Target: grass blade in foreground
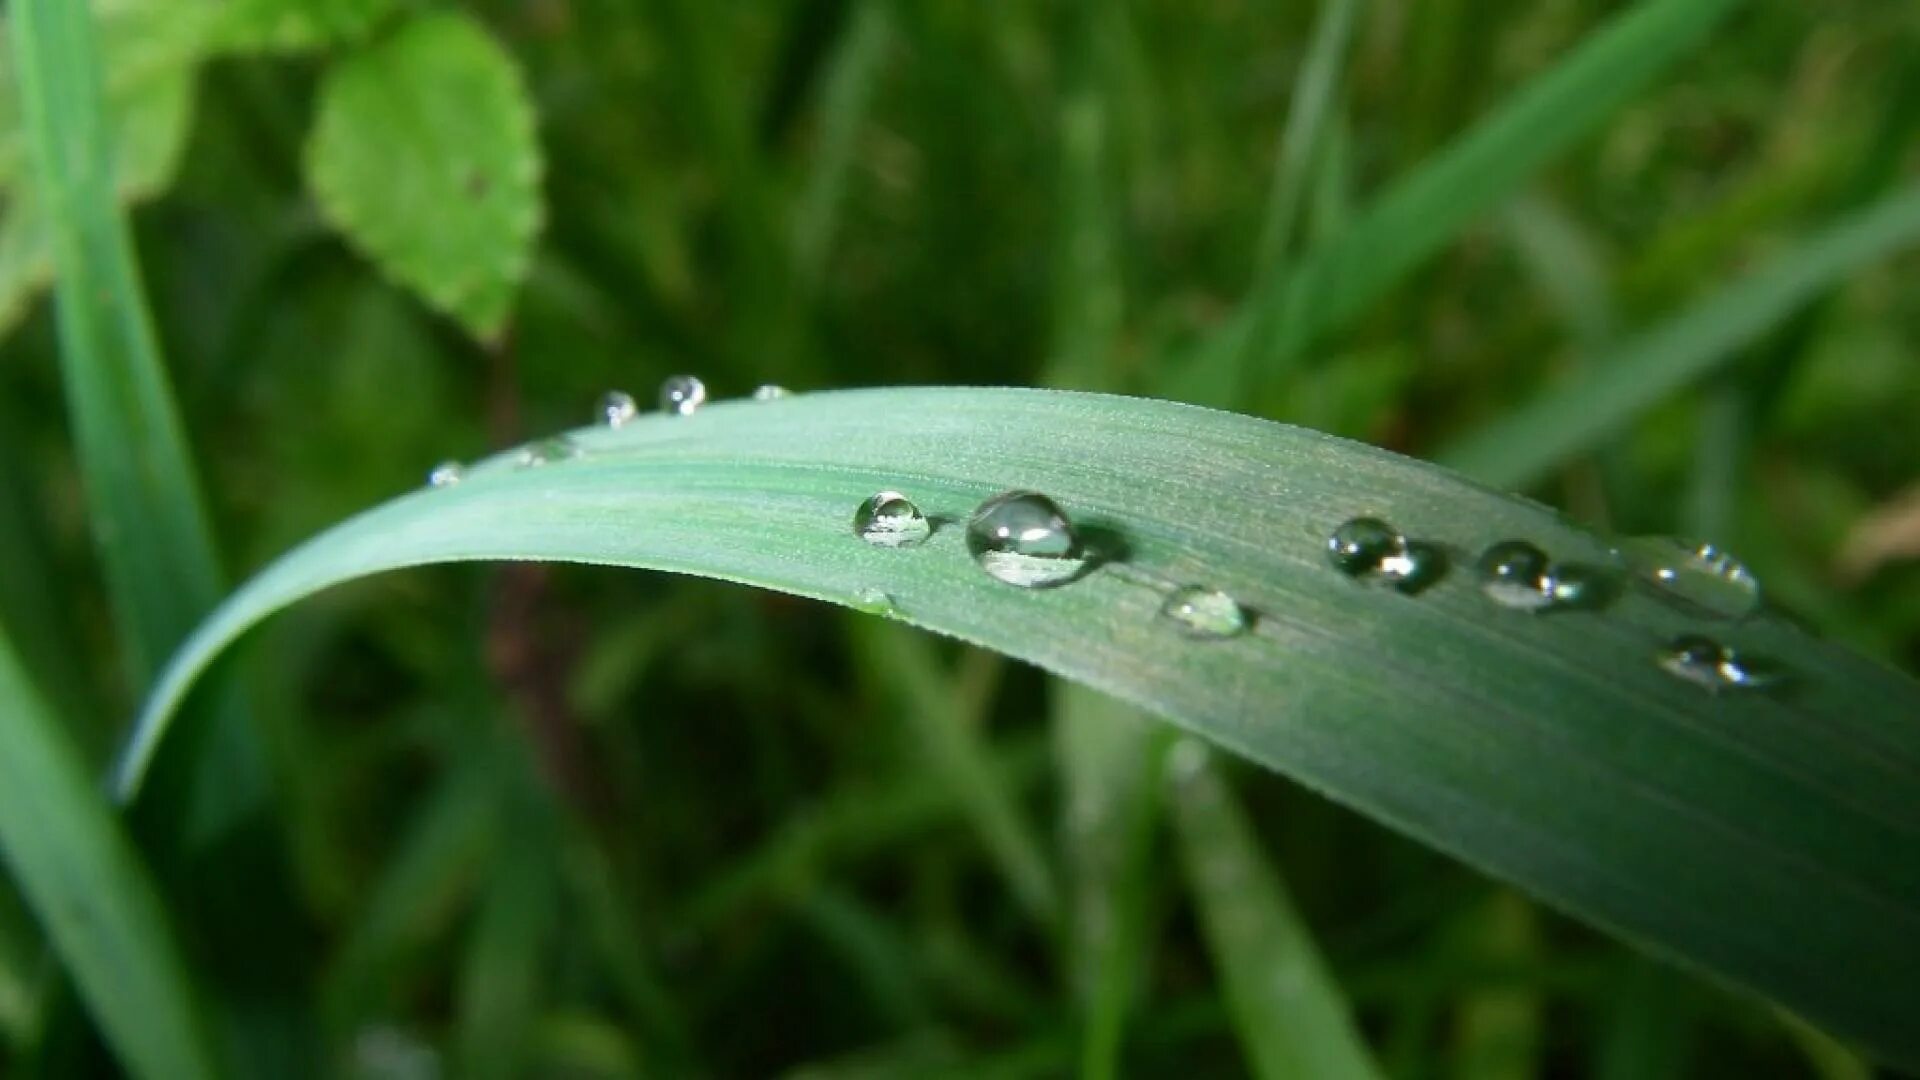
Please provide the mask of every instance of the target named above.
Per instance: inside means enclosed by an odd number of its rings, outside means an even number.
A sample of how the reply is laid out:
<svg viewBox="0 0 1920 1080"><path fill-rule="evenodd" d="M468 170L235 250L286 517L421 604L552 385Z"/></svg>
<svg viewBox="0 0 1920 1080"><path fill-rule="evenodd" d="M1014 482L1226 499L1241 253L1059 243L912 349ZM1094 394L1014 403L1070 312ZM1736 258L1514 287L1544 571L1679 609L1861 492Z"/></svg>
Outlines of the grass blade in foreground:
<svg viewBox="0 0 1920 1080"><path fill-rule="evenodd" d="M194 1004L197 996L165 921L159 899L113 812L95 787L78 753L30 686L7 637L0 632L0 843L7 869L29 901L106 1040L130 1074L155 1080L203 1078L216 1075Z"/></svg>
<svg viewBox="0 0 1920 1080"><path fill-rule="evenodd" d="M1187 739L1176 746L1169 760L1170 800L1195 901L1252 1074L1267 1080L1310 1076L1327 1080L1369 1080L1380 1076L1354 1026L1344 1000L1322 962L1311 935L1258 846L1248 820L1201 744Z"/></svg>
<svg viewBox="0 0 1920 1080"><path fill-rule="evenodd" d="M458 486L414 492L348 521L279 560L233 596L194 636L152 695L119 779L133 787L194 676L249 625L331 584L397 567L465 559L542 559L636 566L715 577L860 607L879 589L898 618L1019 657L1147 708L1632 939L1761 992L1896 1061L1920 1064L1920 805L1920 686L1773 618L1710 623L1626 581L1604 610L1532 615L1496 607L1462 566L1490 542L1525 537L1561 560L1607 565L1609 545L1533 502L1485 490L1435 467L1308 431L1168 402L1045 391L898 388L713 405L690 417L652 416L616 429L573 432L578 457L528 470L509 453L475 466ZM985 497L1016 486L1048 491L1115 560L1053 590L1023 590L989 578L969 559L960 521ZM1344 577L1326 565L1327 531L1356 514L1374 514L1451 553L1454 571L1415 597ZM1700 632L1787 666L1792 680L1776 693L1708 692L1655 663L1669 639ZM880 488L903 490L942 525L919 547L871 547L847 529L853 507ZM1196 641L1161 613L1168 582L1222 588L1258 614L1250 632Z"/></svg>

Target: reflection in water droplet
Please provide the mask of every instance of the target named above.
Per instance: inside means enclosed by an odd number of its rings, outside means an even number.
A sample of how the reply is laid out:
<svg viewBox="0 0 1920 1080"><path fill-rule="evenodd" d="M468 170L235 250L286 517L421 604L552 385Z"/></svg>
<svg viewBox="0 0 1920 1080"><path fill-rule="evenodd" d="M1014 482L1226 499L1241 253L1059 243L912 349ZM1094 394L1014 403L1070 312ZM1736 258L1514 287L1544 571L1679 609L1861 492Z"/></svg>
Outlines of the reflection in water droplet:
<svg viewBox="0 0 1920 1080"><path fill-rule="evenodd" d="M459 483L464 477L464 468L459 461L447 460L435 465L428 473L427 482L430 487L448 487Z"/></svg>
<svg viewBox="0 0 1920 1080"><path fill-rule="evenodd" d="M1662 593L1708 615L1735 620L1752 614L1761 604L1761 588L1758 579L1735 557L1715 545L1663 537L1648 537L1626 540L1619 549L1633 569Z"/></svg>
<svg viewBox="0 0 1920 1080"><path fill-rule="evenodd" d="M1748 656L1703 635L1686 634L1672 639L1658 657L1659 665L1671 674L1716 693L1726 689L1755 691L1768 689L1784 681L1785 671L1765 658Z"/></svg>
<svg viewBox="0 0 1920 1080"><path fill-rule="evenodd" d="M778 400L790 396L791 392L784 387L777 384L764 384L757 387L752 394L752 399L758 401Z"/></svg>
<svg viewBox="0 0 1920 1080"><path fill-rule="evenodd" d="M1170 593L1161 607L1161 614L1174 621L1184 635L1199 639L1224 639L1237 636L1247 631L1250 621L1248 613L1235 599L1224 592L1199 586L1184 586Z"/></svg>
<svg viewBox="0 0 1920 1080"><path fill-rule="evenodd" d="M1556 610L1586 610L1600 606L1606 602L1610 588L1610 582L1605 572L1594 567L1583 564L1554 564L1543 585Z"/></svg>
<svg viewBox="0 0 1920 1080"><path fill-rule="evenodd" d="M1417 541L1405 541L1402 551L1383 560L1378 567L1378 573L1398 591L1410 595L1421 592L1439 581L1446 572L1447 560L1444 550L1435 545Z"/></svg>
<svg viewBox="0 0 1920 1080"><path fill-rule="evenodd" d="M918 545L928 538L932 530L930 521L912 501L899 492L890 490L877 493L861 503L856 510L853 520L853 532L868 543L885 547L905 547Z"/></svg>
<svg viewBox="0 0 1920 1080"><path fill-rule="evenodd" d="M515 464L520 468L532 468L567 460L578 455L578 447L567 436L554 436L529 444L521 449Z"/></svg>
<svg viewBox="0 0 1920 1080"><path fill-rule="evenodd" d="M678 375L667 378L662 384L659 394L659 405L662 411L683 416L692 415L706 402L707 392L703 382L696 377L689 375Z"/></svg>
<svg viewBox="0 0 1920 1080"><path fill-rule="evenodd" d="M1328 557L1336 569L1353 577L1378 571L1384 560L1405 555L1405 541L1398 531L1382 520L1370 517L1357 517L1342 523L1328 536Z"/></svg>
<svg viewBox="0 0 1920 1080"><path fill-rule="evenodd" d="M596 415L599 422L611 428L618 428L634 418L637 414L637 403L630 394L619 390L609 390L599 399Z"/></svg>
<svg viewBox="0 0 1920 1080"><path fill-rule="evenodd" d="M1076 578L1089 563L1070 521L1050 498L1037 492L1016 490L1003 493L981 503L968 522L966 537L971 556L992 578L1024 588L1043 588L1063 584Z"/></svg>

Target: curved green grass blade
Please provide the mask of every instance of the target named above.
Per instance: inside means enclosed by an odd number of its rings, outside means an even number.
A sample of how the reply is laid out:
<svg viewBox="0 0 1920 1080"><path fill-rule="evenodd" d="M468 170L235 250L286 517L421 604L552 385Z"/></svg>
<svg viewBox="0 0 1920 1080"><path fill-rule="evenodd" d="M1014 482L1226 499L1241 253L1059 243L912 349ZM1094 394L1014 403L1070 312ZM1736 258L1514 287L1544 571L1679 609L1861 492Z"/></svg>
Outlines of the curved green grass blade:
<svg viewBox="0 0 1920 1080"><path fill-rule="evenodd" d="M579 458L526 470L509 453L477 465L457 487L417 491L357 516L282 558L229 599L176 658L150 699L118 779L133 788L193 679L231 640L278 609L337 582L420 563L489 559L565 560L692 573L865 608L884 590L894 617L1020 658L1147 708L1636 941L1758 991L1899 1062L1920 1058L1920 799L1920 686L1773 618L1710 624L1629 583L1604 611L1532 616L1492 606L1461 567L1485 543L1524 536L1564 560L1606 564L1609 547L1533 502L1485 490L1429 465L1304 430L1168 402L1058 392L984 389L892 389L720 404L689 418L653 416L616 429L574 432ZM1059 589L1026 591L986 577L967 556L960 522L982 498L1016 486L1049 491L1113 559ZM1416 598L1344 578L1325 564L1327 530L1365 512L1452 552L1454 572ZM1787 665L1793 679L1779 693L1714 694L1664 673L1654 661L1672 634L1704 632ZM1258 614L1253 631L1225 641L1190 640L1158 614L1168 585L1187 581L1226 589ZM920 548L864 545L848 528L855 504L880 487L903 490L943 524Z"/></svg>
<svg viewBox="0 0 1920 1080"><path fill-rule="evenodd" d="M1669 321L1629 341L1501 421L1488 425L1439 455L1440 461L1489 483L1512 487L1527 484L1631 422L1639 415L1734 357L1787 317L1861 267L1920 242L1920 188L1909 188L1839 223Z"/></svg>
<svg viewBox="0 0 1920 1080"><path fill-rule="evenodd" d="M6 635L0 631L0 855L31 906L110 1047L129 1074L150 1079L211 1077L217 1074L195 1006L197 994L167 925L158 896L112 810L94 785L79 754L31 686Z"/></svg>

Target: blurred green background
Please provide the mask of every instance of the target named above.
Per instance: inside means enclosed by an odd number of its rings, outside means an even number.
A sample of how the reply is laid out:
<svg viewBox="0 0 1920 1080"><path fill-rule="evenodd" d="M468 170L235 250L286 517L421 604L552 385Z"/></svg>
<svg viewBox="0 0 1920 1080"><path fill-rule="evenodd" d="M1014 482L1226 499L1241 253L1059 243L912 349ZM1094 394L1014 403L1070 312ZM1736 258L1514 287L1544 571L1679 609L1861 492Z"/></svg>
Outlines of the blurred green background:
<svg viewBox="0 0 1920 1080"><path fill-rule="evenodd" d="M236 577L339 518L420 483L428 466L587 421L599 393L697 372L715 395L883 384L1038 384L1187 396L1423 456L1465 439L1833 222L1920 177L1920 8L1886 0L1744 4L1677 63L1365 306L1257 379L1180 381L1220 345L1237 306L1290 259L1337 242L1371 205L1632 5L1585 0L999 2L887 0L493 0L464 6L517 63L536 117L543 227L504 332L481 344L343 243L306 180L316 101L332 68L414 15L402 9L334 40L194 54L192 109L176 174L135 212L140 264L227 564ZM1074 864L1049 716L1061 692L1037 673L821 606L702 581L572 566L412 571L318 598L279 620L229 665L255 701L276 790L253 839L199 855L199 886L173 900L191 949L256 1006L255 1053L289 1071L362 1075L1065 1075L1080 1068L1080 1009L1059 922L1007 889L992 844L903 714L946 710L986 743L1054 877ZM1269 774L1230 776L1383 1069L1392 1076L1863 1076L1868 1069L1790 1020L1665 967ZM1920 262L1909 253L1855 274L1531 492L1604 530L1709 537L1742 554L1788 613L1891 664L1920 668ZM0 350L0 609L41 685L103 764L141 691L123 676L67 429L51 306L25 301ZM1241 1075L1249 1070L1167 833L1147 811L1142 984L1122 1044L1127 1075ZM26 1072L108 1067L82 1031L42 1026L43 961L18 901L0 901L0 1059ZM1313 155L1276 196L1276 162L1319 21L1341 6L1355 15Z"/></svg>

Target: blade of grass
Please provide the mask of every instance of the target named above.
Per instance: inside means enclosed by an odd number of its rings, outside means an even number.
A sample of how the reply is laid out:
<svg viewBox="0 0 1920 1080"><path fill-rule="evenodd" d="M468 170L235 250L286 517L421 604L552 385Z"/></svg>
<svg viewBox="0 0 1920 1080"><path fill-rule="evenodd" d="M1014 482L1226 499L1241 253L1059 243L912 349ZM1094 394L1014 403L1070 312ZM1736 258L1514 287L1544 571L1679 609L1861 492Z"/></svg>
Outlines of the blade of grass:
<svg viewBox="0 0 1920 1080"><path fill-rule="evenodd" d="M1215 403L1228 388L1263 384L1283 373L1268 360L1288 361L1368 308L1413 269L1440 250L1470 224L1511 195L1541 167L1593 131L1620 106L1670 68L1743 0L1645 0L1594 33L1563 61L1533 81L1438 155L1383 194L1334 244L1313 251L1289 273L1254 291L1178 379L1179 396Z"/></svg>
<svg viewBox="0 0 1920 1080"><path fill-rule="evenodd" d="M813 156L794 221L794 255L802 282L810 291L818 287L846 195L856 141L869 114L892 35L892 16L888 0L860 0L831 62L822 97Z"/></svg>
<svg viewBox="0 0 1920 1080"><path fill-rule="evenodd" d="M197 1008L198 993L168 927L158 895L113 812L92 783L81 758L27 679L8 637L0 631L0 852L110 1047L128 1073L153 1080L218 1076Z"/></svg>
<svg viewBox="0 0 1920 1080"><path fill-rule="evenodd" d="M1894 1059L1920 1060L1920 979L1920 807L1912 797L1920 762L1920 686L1774 617L1703 628L1740 650L1786 664L1794 679L1778 693L1709 693L1662 670L1655 660L1673 635L1703 631L1696 616L1646 590L1621 588L1603 611L1533 617L1492 609L1470 575L1459 571L1415 598L1352 581L1326 567L1327 530L1358 512L1379 515L1456 554L1521 535L1566 560L1608 566L1611 544L1531 502L1480 488L1427 464L1283 425L1161 401L1008 389L890 389L718 403L691 417L651 416L615 429L570 432L580 456L542 469L519 469L511 452L476 464L457 487L413 492L336 527L267 568L199 629L152 694L118 776L131 790L193 678L246 627L329 584L407 565L488 558L555 559L688 572L856 606L868 589L885 590L896 618L991 648L1146 707L1646 946L1753 989ZM1038 488L1056 497L1110 561L1060 589L1012 588L983 574L965 552L964 529L943 527L918 548L863 545L845 526L852 507L881 487L903 489L931 515L952 521L1004 488ZM1225 590L1256 613L1252 631L1224 641L1190 641L1159 613L1168 584L1197 581Z"/></svg>
<svg viewBox="0 0 1920 1080"><path fill-rule="evenodd" d="M1441 463L1496 486L1521 487L1627 425L1642 413L1731 359L1792 313L1863 266L1920 242L1920 188L1908 188L1834 225L1673 318L1621 344L1613 354L1594 363L1501 420L1478 429L1436 455Z"/></svg>
<svg viewBox="0 0 1920 1080"><path fill-rule="evenodd" d="M1154 778L1170 731L1156 719L1074 683L1056 682L1053 727L1063 785L1062 844L1070 893L1069 964L1082 1012L1081 1077L1089 1079L1119 1075L1127 1021L1147 980L1147 922L1152 880L1150 855L1161 811Z"/></svg>
<svg viewBox="0 0 1920 1080"><path fill-rule="evenodd" d="M1354 1026L1342 994L1325 967L1310 932L1294 908L1285 887L1260 850L1250 822L1209 760L1209 750L1189 739L1176 746L1167 763L1171 806L1186 872L1214 964L1252 1074L1265 1080L1305 1076L1365 1080L1381 1076Z"/></svg>
<svg viewBox="0 0 1920 1080"><path fill-rule="evenodd" d="M850 625L858 653L869 660L866 668L884 681L883 693L898 706L894 710L920 749L931 772L954 791L1015 897L1040 921L1050 926L1057 921L1059 905L1054 875L1036 835L1013 794L994 766L976 716L969 716L949 691L950 681L927 640L902 628L862 619Z"/></svg>
<svg viewBox="0 0 1920 1080"><path fill-rule="evenodd" d="M1466 995L1457 1005L1450 1074L1468 1080L1522 1080L1539 1075L1542 1008L1539 986L1522 984L1485 988ZM1524 898L1503 890L1463 920L1461 945L1476 963L1512 966L1523 969L1541 966L1539 932L1534 910Z"/></svg>
<svg viewBox="0 0 1920 1080"><path fill-rule="evenodd" d="M457 987L456 1058L458 1075L484 1079L520 1076L540 1004L543 957L557 922L555 867L549 854L551 842L547 805L527 791L510 800L519 804L505 818L507 828L479 906Z"/></svg>
<svg viewBox="0 0 1920 1080"><path fill-rule="evenodd" d="M1273 181L1257 249L1257 281L1276 272L1292 250L1306 199L1329 134L1329 119L1337 105L1335 90L1344 70L1362 0L1324 0L1304 61L1296 77L1278 152Z"/></svg>

